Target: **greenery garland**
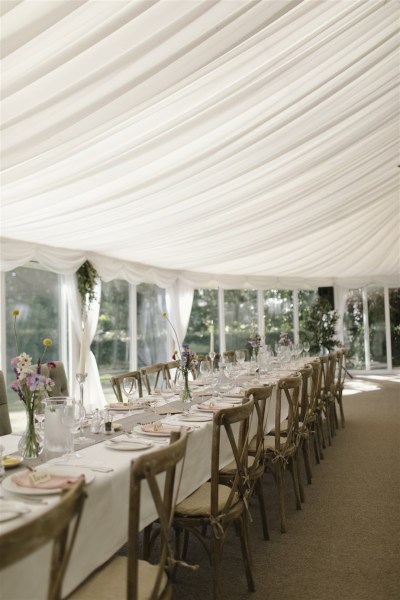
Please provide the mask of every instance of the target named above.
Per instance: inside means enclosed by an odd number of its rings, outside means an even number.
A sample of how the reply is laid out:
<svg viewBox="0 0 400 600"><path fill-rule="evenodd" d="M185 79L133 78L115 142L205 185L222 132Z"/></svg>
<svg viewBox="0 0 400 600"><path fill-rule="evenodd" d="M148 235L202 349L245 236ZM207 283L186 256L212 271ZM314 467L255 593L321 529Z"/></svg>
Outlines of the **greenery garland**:
<svg viewBox="0 0 400 600"><path fill-rule="evenodd" d="M82 303L82 312L86 307L88 311L91 304L96 298L95 288L96 286L96 281L98 278L98 274L96 270L91 263L87 260L80 267L77 272L77 280L78 290L81 297Z"/></svg>
<svg viewBox="0 0 400 600"><path fill-rule="evenodd" d="M340 347L342 343L335 337L336 331L336 323L339 317L338 313L332 309L330 302L325 298L318 297L310 307L309 315L305 322L304 327L307 339L310 343L310 350L311 354L318 354L325 348L329 353L336 347Z"/></svg>

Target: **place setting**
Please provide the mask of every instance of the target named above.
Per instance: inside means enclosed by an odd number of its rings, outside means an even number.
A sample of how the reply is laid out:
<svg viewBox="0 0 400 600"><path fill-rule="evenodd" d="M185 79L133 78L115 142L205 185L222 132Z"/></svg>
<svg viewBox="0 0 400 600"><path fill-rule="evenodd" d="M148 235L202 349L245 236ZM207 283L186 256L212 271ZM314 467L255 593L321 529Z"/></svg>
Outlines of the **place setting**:
<svg viewBox="0 0 400 600"><path fill-rule="evenodd" d="M46 466L34 468L31 467L17 473L4 478L2 485L3 490L14 494L26 496L47 495L58 494L75 483L84 476L86 486L92 483L95 478L95 474L89 469L73 466L59 466L48 463Z"/></svg>

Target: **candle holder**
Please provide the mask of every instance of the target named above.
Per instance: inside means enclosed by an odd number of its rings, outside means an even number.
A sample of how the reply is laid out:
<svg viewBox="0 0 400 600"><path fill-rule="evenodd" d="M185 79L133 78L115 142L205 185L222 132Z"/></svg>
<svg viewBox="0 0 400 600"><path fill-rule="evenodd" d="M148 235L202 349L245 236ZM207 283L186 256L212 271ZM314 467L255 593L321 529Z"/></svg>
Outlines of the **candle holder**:
<svg viewBox="0 0 400 600"><path fill-rule="evenodd" d="M79 385L80 391L80 398L79 402L81 407L80 430L80 434L76 441L81 444L91 443L94 441L90 438L88 438L83 435L83 431L84 421L86 417L86 411L84 407L84 385L87 378L88 373L76 373L76 379Z"/></svg>

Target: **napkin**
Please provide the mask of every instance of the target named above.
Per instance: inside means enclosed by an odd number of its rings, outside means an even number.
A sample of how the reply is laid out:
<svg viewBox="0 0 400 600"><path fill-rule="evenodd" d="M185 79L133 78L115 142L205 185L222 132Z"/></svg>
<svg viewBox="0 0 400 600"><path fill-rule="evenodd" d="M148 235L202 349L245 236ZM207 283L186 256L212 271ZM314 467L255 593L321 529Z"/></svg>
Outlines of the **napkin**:
<svg viewBox="0 0 400 600"><path fill-rule="evenodd" d="M168 435L172 432L181 430L178 426L171 426L167 424L157 422L157 425L154 423L145 424L141 426L141 430L146 433L158 433L161 435L166 434L164 435Z"/></svg>
<svg viewBox="0 0 400 600"><path fill-rule="evenodd" d="M51 478L49 481L41 482L33 484L29 476L29 472L25 472L12 477L12 481L18 485L22 487L32 488L39 489L57 489L66 487L72 484L77 482L80 478L85 476L83 474L79 476L67 476L55 475L51 474Z"/></svg>
<svg viewBox="0 0 400 600"><path fill-rule="evenodd" d="M206 403L196 405L195 408L199 410L203 410L215 412L225 408L232 408L233 404L229 403L225 403L219 402L212 404L206 402Z"/></svg>

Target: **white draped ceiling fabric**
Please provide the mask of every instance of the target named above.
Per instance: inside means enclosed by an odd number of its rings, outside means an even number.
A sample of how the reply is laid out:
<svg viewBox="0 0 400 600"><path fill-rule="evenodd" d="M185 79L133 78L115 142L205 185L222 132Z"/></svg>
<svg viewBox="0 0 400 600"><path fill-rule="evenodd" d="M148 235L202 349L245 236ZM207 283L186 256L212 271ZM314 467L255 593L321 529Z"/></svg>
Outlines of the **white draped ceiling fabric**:
<svg viewBox="0 0 400 600"><path fill-rule="evenodd" d="M399 5L397 0L261 0L12 1L2 0L2 143L1 270L10 270L33 259L59 273L71 274L88 258L105 281L120 277L134 283L146 281L165 287L295 287L308 288L327 285L358 287L368 284L399 286L398 109L398 38Z"/></svg>

